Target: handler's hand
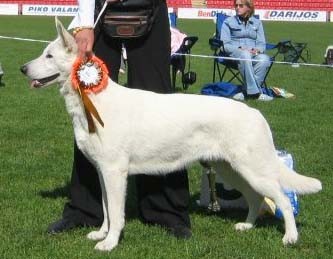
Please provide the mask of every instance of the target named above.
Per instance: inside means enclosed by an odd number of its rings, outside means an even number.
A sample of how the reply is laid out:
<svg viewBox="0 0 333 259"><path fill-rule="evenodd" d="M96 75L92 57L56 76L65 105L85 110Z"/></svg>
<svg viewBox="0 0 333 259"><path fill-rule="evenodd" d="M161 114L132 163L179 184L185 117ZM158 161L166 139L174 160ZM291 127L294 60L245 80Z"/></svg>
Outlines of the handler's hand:
<svg viewBox="0 0 333 259"><path fill-rule="evenodd" d="M78 47L78 56L82 58L87 58L92 55L92 50L94 42L94 30L91 28L86 28L80 31L75 35L75 39L77 43Z"/></svg>

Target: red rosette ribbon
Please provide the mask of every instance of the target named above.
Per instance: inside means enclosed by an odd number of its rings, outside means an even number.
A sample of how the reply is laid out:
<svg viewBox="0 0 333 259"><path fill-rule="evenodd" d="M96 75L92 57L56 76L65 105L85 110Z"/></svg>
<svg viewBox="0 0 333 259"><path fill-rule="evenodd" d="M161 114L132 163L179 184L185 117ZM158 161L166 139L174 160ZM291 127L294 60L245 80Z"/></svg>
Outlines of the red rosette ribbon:
<svg viewBox="0 0 333 259"><path fill-rule="evenodd" d="M88 60L84 61L84 60L78 57L75 61L71 73L71 79L73 88L78 91L83 103L87 120L89 133L96 133L96 127L94 122L93 117L99 122L102 127L104 127L104 124L97 111L94 105L91 101L87 94L92 93L96 94L100 92L105 89L108 83L108 70L104 62L95 56L91 56Z"/></svg>
<svg viewBox="0 0 333 259"><path fill-rule="evenodd" d="M95 56L90 56L86 61L81 58L77 58L74 63L72 68L71 75L72 86L76 90L80 89L86 93L98 93L105 89L108 83L109 72L106 66L102 60Z"/></svg>

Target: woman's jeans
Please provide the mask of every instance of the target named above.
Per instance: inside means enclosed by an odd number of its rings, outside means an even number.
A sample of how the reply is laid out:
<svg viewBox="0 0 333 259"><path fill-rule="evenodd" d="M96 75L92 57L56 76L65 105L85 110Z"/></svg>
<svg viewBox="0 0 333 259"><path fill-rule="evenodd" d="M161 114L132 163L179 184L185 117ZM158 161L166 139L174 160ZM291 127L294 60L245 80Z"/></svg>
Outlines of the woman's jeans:
<svg viewBox="0 0 333 259"><path fill-rule="evenodd" d="M260 54L256 55L252 54L249 51L240 49L235 51L231 55L231 57L236 58L245 59L238 61L238 68L242 77L244 82L243 91L245 94L250 95L262 93L261 87L263 83L269 68L271 64L270 57L265 54ZM256 61L250 61L254 59Z"/></svg>

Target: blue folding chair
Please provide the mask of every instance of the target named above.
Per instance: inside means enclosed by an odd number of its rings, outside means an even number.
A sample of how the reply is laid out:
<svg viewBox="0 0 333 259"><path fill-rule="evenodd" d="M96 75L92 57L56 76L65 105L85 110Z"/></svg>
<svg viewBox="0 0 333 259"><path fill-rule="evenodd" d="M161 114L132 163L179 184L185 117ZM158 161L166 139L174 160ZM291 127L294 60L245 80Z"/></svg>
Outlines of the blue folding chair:
<svg viewBox="0 0 333 259"><path fill-rule="evenodd" d="M237 63L231 60L222 58L228 56L225 51L223 41L220 40L221 30L223 23L228 16L222 13L217 13L216 18L216 24L215 33L213 37L209 39L209 44L211 48L214 52L214 56L216 56L213 61L213 82L217 81L216 80L217 73L219 77L219 81L223 81L227 72L231 73L231 77L226 81L229 83L236 79L239 84L243 85L243 81L238 70L238 66ZM221 71L220 65L224 65L223 71Z"/></svg>
<svg viewBox="0 0 333 259"><path fill-rule="evenodd" d="M222 40L220 40L221 31L222 25L225 20L228 16L222 13L218 13L216 17L216 29L215 33L213 37L209 39L209 44L211 48L214 52L214 56L216 56L213 61L213 81L214 83L218 74L220 81L225 81L229 83L235 80L238 84L243 85L244 83L242 78L238 69L238 65L236 61L224 58L228 56L224 49L224 45ZM271 49L278 48L279 44L275 44L267 43L266 48L267 50ZM266 81L267 76L274 62L272 62L267 72L263 81L263 86L267 86ZM225 78L227 73L231 74L227 80ZM270 61L274 61L275 56L272 56ZM222 71L220 65L224 66ZM259 18L258 16L255 17Z"/></svg>
<svg viewBox="0 0 333 259"><path fill-rule="evenodd" d="M176 82L177 72L179 71L181 75L182 86L183 90L187 90L190 84L193 84L195 81L195 74L193 79L193 72L188 71L188 73L185 73L186 63L186 57L183 55L176 55L179 54L189 54L191 53L191 49L198 39L198 37L194 36L189 36L184 38L182 43L178 50L171 56L172 78L172 87L174 92L176 89ZM169 13L169 21L171 26L176 28L177 20L177 18L176 13ZM188 70L190 70L190 57L188 57L188 66Z"/></svg>
<svg viewBox="0 0 333 259"><path fill-rule="evenodd" d="M169 20L170 26L176 28L177 26L177 14L174 12L172 12L168 14L169 16Z"/></svg>

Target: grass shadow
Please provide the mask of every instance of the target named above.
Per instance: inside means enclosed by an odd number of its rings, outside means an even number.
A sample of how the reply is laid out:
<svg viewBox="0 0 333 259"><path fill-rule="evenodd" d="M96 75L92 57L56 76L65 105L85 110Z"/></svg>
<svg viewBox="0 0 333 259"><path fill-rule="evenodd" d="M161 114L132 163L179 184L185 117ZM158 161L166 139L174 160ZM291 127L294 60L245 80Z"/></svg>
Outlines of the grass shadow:
<svg viewBox="0 0 333 259"><path fill-rule="evenodd" d="M225 208L221 209L221 211L217 212L210 212L207 208L199 206L197 202L200 198L200 193L197 193L191 196L190 205L190 214L195 214L197 215L210 217L211 216L224 218L232 221L236 224L238 222L244 222L246 218L248 213L248 209ZM262 216L259 216L256 221L255 228L261 228L274 227L278 231L283 234L285 233L284 220L278 218L273 215L266 215ZM296 221L297 228L304 226L304 224Z"/></svg>
<svg viewBox="0 0 333 259"><path fill-rule="evenodd" d="M198 192L193 195L191 195L189 205L189 215L193 214L202 216L207 217L219 217L233 221L234 223L241 222L245 221L248 211L244 209L225 208L218 212L212 212L205 208L198 205L197 201L200 200L200 193ZM125 213L127 221L135 220L139 219L135 181L135 177L128 177L128 186L127 191ZM256 228L265 228L274 226L279 232L283 233L285 232L283 219L278 219L272 215L268 216L259 217L256 222ZM70 184L68 181L66 185L55 188L53 190L41 191L40 190L39 195L43 198L49 198L54 199L66 197L69 198ZM297 227L301 227L305 224L301 223L297 223Z"/></svg>
<svg viewBox="0 0 333 259"><path fill-rule="evenodd" d="M70 183L68 182L67 181L66 185L54 188L53 190L44 190L39 192L39 195L43 198L49 198L54 199L67 197L68 199L69 197Z"/></svg>
<svg viewBox="0 0 333 259"><path fill-rule="evenodd" d="M202 207L196 202L201 199L200 198L200 193L195 193L197 194L192 195L190 201L190 212L191 214L195 214L203 216L216 216L230 219L236 222L238 222L242 221L246 218L247 214L247 210L243 209L236 209L230 208L226 209L222 208L219 212L213 212L209 211L206 207Z"/></svg>

